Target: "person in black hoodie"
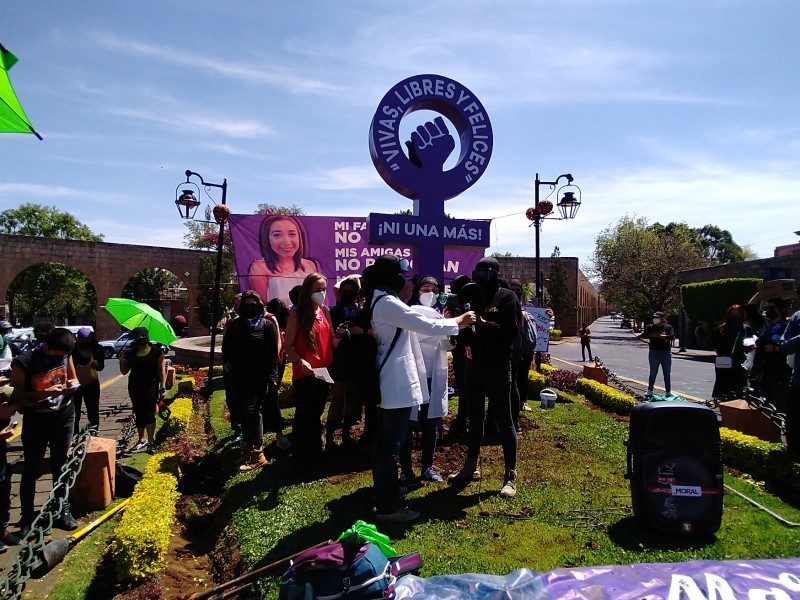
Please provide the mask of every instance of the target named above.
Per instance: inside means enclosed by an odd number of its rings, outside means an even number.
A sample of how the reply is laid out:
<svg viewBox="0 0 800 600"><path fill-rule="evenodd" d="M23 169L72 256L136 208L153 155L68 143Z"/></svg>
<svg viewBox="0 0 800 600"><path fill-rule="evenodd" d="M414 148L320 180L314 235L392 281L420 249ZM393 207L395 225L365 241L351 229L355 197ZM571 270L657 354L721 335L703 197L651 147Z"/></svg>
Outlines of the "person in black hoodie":
<svg viewBox="0 0 800 600"><path fill-rule="evenodd" d="M485 257L478 262L473 273L473 281L480 289L485 300L485 305L477 321L474 333L466 351L465 372L466 390L469 406L469 428L467 457L461 470L450 478L451 485L465 485L481 474L477 469L482 438L487 398L499 432L504 456L505 473L500 495L504 497L513 497L516 493L516 482L517 438L511 410L511 394L512 376L511 372L512 346L520 331L521 305L515 293L500 285L499 264L494 257ZM461 295L467 293L466 286Z"/></svg>

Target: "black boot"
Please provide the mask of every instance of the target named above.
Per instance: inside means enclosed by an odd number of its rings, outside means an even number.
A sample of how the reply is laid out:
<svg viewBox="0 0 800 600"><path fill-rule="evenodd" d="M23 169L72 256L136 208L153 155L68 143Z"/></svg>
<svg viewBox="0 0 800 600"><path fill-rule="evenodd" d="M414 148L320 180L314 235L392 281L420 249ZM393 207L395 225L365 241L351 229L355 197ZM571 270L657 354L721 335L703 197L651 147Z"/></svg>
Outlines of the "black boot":
<svg viewBox="0 0 800 600"><path fill-rule="evenodd" d="M79 524L73 517L70 512L70 505L66 501L63 505L62 511L58 518L54 522L55 526L63 530L72 531L78 528Z"/></svg>

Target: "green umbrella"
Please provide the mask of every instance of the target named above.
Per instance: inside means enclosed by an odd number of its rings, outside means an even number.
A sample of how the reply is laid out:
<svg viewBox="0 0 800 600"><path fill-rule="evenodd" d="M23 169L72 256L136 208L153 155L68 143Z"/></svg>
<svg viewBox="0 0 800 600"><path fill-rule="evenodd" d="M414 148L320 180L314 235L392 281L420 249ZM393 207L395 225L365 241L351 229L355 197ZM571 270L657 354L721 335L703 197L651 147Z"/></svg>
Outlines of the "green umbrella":
<svg viewBox="0 0 800 600"><path fill-rule="evenodd" d="M148 305L131 299L123 298L109 298L104 307L121 326L129 330L138 327L145 327L148 331L151 340L167 345L175 341L177 337L173 329L163 315Z"/></svg>
<svg viewBox="0 0 800 600"><path fill-rule="evenodd" d="M31 133L41 140L43 139L34 129L19 102L9 79L7 71L18 61L17 57L0 44L0 132L23 133Z"/></svg>

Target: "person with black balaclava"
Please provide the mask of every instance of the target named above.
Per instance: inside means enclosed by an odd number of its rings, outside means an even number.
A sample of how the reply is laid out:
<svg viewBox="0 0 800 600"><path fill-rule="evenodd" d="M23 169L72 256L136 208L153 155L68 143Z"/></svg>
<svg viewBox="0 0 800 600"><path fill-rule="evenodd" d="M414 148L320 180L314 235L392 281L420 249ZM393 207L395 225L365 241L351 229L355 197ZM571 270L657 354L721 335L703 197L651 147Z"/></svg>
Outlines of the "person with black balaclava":
<svg viewBox="0 0 800 600"><path fill-rule="evenodd" d="M164 353L157 343L150 342L148 330L144 327L137 327L130 331L134 347L119 354L119 365L122 376L130 373L128 383L128 391L132 403L139 440L130 450L137 451L145 450L153 455L156 451L154 442L156 421L155 417L158 400L164 397L166 390L166 369ZM148 437L145 441L145 431Z"/></svg>
<svg viewBox="0 0 800 600"><path fill-rule="evenodd" d="M230 379L230 385L241 421L244 445L239 468L242 472L264 467L267 463L263 450L264 424L262 410L272 386L277 386L279 365L278 358L281 348L280 334L277 321L270 316L265 315L263 302L257 291L249 290L242 293L238 318L232 321L224 336L222 346L223 370Z"/></svg>
<svg viewBox="0 0 800 600"><path fill-rule="evenodd" d="M512 416L511 399L512 373L511 367L512 346L520 331L521 304L514 292L499 285L499 263L494 257L485 257L478 262L473 273L473 280L481 289L486 301L486 306L477 320L473 342L467 350L465 374L466 388L469 405L469 425L467 457L461 470L449 479L452 485L462 486L479 477L478 462L482 440L487 398L497 426L503 448L505 472L500 495L504 497L513 497L516 493L517 436Z"/></svg>
<svg viewBox="0 0 800 600"><path fill-rule="evenodd" d="M388 253L378 258L365 276L370 279L369 286L373 291L365 308L371 312L371 322L373 335L378 345L376 364L380 383L381 401L378 413L378 424L374 450L373 477L378 521L399 523L413 521L419 517L419 513L401 506L398 477L398 458L405 440L413 407L422 405L428 395L427 376L417 334L449 336L456 335L459 329L474 323L476 319L474 312L469 311L455 318L431 320L404 304L399 298L405 286L404 274L408 271L408 261Z"/></svg>

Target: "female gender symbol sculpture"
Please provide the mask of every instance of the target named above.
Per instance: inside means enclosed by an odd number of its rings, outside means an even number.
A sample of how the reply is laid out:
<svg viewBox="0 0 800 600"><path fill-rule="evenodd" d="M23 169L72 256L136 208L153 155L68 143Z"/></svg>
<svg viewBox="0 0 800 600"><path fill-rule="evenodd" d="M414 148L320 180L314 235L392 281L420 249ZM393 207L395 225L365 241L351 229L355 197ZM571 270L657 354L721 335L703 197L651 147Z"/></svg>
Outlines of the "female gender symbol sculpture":
<svg viewBox="0 0 800 600"><path fill-rule="evenodd" d="M370 214L370 241L388 241L416 244L418 258L417 273L442 277L445 245L489 247L489 221L444 220L444 202L455 197L473 185L485 171L492 153L492 128L484 107L471 91L454 80L438 75L418 75L404 80L397 84L383 97L373 118L370 130L370 151L373 162L380 175L392 189L414 201L413 217ZM456 165L445 172L443 165L455 148L455 142L441 115L417 127L408 141L400 140L400 122L404 116L422 108L433 111L448 118L454 125L459 136L461 149Z"/></svg>

